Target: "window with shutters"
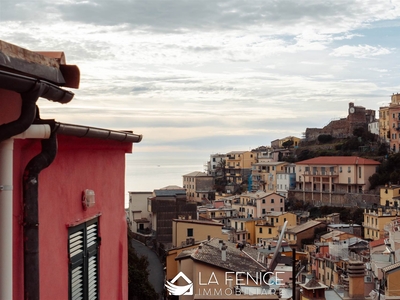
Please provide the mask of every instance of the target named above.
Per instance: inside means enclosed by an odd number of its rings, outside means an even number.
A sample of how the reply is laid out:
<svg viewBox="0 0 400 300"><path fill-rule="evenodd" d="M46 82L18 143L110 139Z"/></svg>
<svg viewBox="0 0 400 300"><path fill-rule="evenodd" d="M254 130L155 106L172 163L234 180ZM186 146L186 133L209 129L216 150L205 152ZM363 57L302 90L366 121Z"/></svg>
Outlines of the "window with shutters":
<svg viewBox="0 0 400 300"><path fill-rule="evenodd" d="M69 299L74 300L76 299L89 300L99 299L98 290L98 219L96 218L85 223L69 228L69 238L68 242L69 254Z"/></svg>

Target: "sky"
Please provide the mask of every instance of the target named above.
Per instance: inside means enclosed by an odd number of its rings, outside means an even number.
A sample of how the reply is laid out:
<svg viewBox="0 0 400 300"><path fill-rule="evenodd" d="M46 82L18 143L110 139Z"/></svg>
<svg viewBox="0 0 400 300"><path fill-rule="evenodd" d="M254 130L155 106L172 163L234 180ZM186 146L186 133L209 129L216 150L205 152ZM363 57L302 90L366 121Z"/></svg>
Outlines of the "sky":
<svg viewBox="0 0 400 300"><path fill-rule="evenodd" d="M180 153L225 153L230 151L247 150L263 145L269 145L272 140L289 136L301 137L307 127L323 127L333 119L347 116L348 102L376 110L390 102L390 96L400 91L400 0L344 0L326 1L304 0L112 0L0 0L0 39L30 50L47 51L64 51L68 64L78 65L81 72L81 84L72 101L66 105L40 100L41 116L63 122L115 129L131 130L144 136L142 142L136 145L134 151L146 153L170 153L179 157Z"/></svg>

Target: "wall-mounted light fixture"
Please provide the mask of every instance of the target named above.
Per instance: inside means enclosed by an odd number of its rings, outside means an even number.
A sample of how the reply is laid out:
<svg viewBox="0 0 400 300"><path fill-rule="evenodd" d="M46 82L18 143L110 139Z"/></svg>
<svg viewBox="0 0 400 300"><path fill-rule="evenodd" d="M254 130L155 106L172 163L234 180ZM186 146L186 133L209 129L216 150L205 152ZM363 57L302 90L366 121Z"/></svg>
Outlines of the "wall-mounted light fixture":
<svg viewBox="0 0 400 300"><path fill-rule="evenodd" d="M87 189L83 191L82 196L82 203L83 207L85 210L89 207L93 207L95 204L95 193L93 190Z"/></svg>

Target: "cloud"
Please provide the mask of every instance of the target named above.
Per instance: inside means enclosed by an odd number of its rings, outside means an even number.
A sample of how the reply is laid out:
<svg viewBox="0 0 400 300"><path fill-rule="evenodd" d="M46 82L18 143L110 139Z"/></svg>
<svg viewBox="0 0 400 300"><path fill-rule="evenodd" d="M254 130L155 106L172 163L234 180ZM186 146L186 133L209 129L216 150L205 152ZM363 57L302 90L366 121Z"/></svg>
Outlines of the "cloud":
<svg viewBox="0 0 400 300"><path fill-rule="evenodd" d="M373 57L381 55L386 55L391 53L391 50L380 46L374 47L375 46L366 45L362 45L354 46L347 45L336 48L332 51L331 55L339 57L339 56L346 57L352 56L356 58L366 58Z"/></svg>
<svg viewBox="0 0 400 300"><path fill-rule="evenodd" d="M184 149L218 149L255 147L280 137L291 135L301 136L307 127L323 127L333 118L346 116L348 101L376 110L382 102L389 102L391 93L399 90L395 55L398 51L394 46L376 42L369 29L396 31L400 15L399 8L387 1L322 1L222 0L186 1L182 0L112 1L41 0L31 1L1 0L0 23L3 39L31 50L60 50L65 52L68 63L78 65L81 71L81 86L72 102L64 106L43 101L39 102L43 118L55 118L59 121L107 128L131 130L144 135L143 143L134 147L145 149L176 151Z"/></svg>

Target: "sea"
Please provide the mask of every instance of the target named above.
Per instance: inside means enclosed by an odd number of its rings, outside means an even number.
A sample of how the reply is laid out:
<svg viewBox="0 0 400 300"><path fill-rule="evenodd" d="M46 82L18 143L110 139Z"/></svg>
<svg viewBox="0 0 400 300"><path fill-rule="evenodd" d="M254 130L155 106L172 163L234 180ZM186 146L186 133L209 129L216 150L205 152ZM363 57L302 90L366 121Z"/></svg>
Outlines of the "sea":
<svg viewBox="0 0 400 300"><path fill-rule="evenodd" d="M160 153L156 152L136 152L126 155L125 188L125 207L129 206L129 191L142 192L146 191L151 192L154 190L162 188L171 185L183 186L183 175L196 171L204 172L206 163L210 158L210 154L206 153L172 153L164 152Z"/></svg>

